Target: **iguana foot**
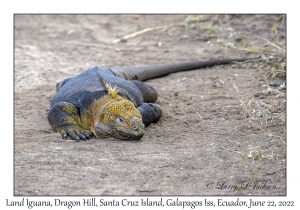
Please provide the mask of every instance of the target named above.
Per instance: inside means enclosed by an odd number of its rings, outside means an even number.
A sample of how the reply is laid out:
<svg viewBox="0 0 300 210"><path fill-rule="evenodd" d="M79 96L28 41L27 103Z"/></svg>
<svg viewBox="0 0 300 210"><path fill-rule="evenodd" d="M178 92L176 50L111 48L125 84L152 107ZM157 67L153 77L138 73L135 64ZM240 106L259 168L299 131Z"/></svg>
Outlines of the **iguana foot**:
<svg viewBox="0 0 300 210"><path fill-rule="evenodd" d="M158 122L162 115L162 110L160 106L156 104L150 103L143 103L138 109L140 113L142 116L143 122L145 126L147 126L151 123L155 123Z"/></svg>
<svg viewBox="0 0 300 210"><path fill-rule="evenodd" d="M93 135L90 131L86 130L83 129L75 125L65 125L60 128L59 128L58 132L61 133L63 139L67 139L68 134L74 141L79 142L81 140L85 141L91 139L89 138Z"/></svg>

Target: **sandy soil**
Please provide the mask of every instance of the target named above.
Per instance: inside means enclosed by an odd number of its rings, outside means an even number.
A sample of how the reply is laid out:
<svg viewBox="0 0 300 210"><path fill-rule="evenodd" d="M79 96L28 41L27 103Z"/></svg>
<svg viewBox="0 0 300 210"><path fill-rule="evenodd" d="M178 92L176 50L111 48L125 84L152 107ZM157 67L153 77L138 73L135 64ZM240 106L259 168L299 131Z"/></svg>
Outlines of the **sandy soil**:
<svg viewBox="0 0 300 210"><path fill-rule="evenodd" d="M147 127L145 136L139 141L122 141L115 139L91 140L86 142L64 141L59 134L53 132L47 120L47 113L50 107L50 101L55 93L55 84L65 78L74 76L88 68L97 65L108 67L153 65L174 62L215 58L254 57L262 55L268 56L282 56L285 43L285 23L279 20L276 30L272 33L272 26L281 15L219 15L201 16L206 20L148 32L122 42L113 43L114 40L143 29L186 21L187 15L15 15L15 86L14 104L15 116L14 195L286 195L286 138L285 115L285 93L277 88L268 89L269 82L286 80L278 77L266 77L267 72L284 69L282 59L264 60L177 73L151 80L146 82L158 89L159 97L157 103L163 107L163 115L160 121ZM266 187L252 189L255 184ZM275 48L267 40L280 46Z"/></svg>

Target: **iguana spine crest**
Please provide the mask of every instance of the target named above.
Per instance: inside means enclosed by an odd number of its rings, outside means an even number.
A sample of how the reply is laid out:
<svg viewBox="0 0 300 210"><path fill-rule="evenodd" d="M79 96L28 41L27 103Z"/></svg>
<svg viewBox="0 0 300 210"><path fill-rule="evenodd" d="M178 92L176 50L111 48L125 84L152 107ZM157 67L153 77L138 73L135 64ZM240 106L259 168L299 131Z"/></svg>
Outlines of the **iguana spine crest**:
<svg viewBox="0 0 300 210"><path fill-rule="evenodd" d="M105 87L108 92L108 95L112 97L112 98L116 98L118 94L119 90L117 89L116 85L112 88L111 84L106 82L101 76L100 78L103 83Z"/></svg>

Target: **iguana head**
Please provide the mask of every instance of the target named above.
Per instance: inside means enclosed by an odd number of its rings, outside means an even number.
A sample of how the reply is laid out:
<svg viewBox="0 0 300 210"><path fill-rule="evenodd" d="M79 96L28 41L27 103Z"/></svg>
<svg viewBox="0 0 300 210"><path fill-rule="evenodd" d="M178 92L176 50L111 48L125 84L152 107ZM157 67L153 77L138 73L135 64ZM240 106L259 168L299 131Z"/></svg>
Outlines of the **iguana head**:
<svg viewBox="0 0 300 210"><path fill-rule="evenodd" d="M142 117L140 113L130 101L125 99L120 99L122 100L117 100L112 102L108 105L104 111L102 122L104 125L108 126L110 130L109 135L116 138L129 140L132 139L141 139L144 134L144 125L142 121ZM97 128L96 131L97 136Z"/></svg>
<svg viewBox="0 0 300 210"><path fill-rule="evenodd" d="M114 89L109 86L107 89L109 94L101 99L101 106L99 103L94 105L95 109L101 107L104 107L100 110L98 109L98 111L94 110L94 112L98 113L98 116L95 116L94 121L95 120L93 128L91 130L97 138L110 137L127 140L140 139L144 136L144 126L140 112L137 109L132 102L118 95L118 91L114 88Z"/></svg>

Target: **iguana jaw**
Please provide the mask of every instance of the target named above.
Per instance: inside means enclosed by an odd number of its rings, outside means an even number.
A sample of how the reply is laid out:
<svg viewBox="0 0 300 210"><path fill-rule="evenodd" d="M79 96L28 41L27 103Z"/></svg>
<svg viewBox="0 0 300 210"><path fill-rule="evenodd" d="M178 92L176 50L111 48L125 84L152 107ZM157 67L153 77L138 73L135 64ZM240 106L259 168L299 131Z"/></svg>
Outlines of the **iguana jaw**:
<svg viewBox="0 0 300 210"><path fill-rule="evenodd" d="M144 127L145 127L143 123L135 123L131 126L129 128L126 126L120 126L115 124L107 125L102 122L96 122L94 126L91 130L98 139L109 137L112 137L124 140L138 140L142 138L144 134Z"/></svg>
<svg viewBox="0 0 300 210"><path fill-rule="evenodd" d="M140 127L137 131L127 131L123 132L123 131L119 129L114 126L106 126L101 123L97 123L92 131L97 138L99 139L107 137L112 137L123 140L139 140L143 137L144 133L144 125Z"/></svg>

